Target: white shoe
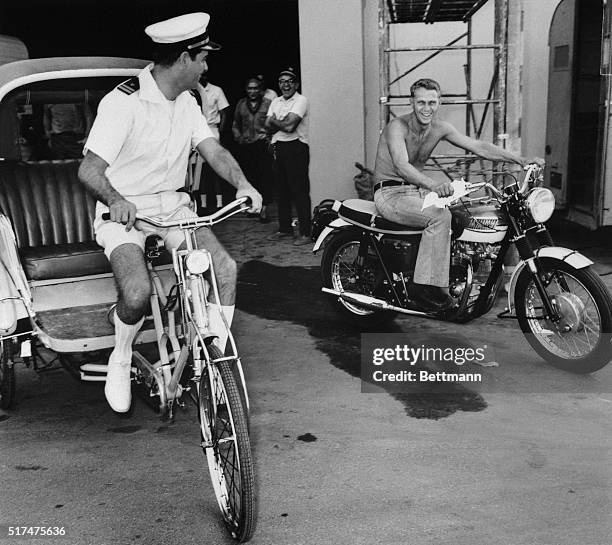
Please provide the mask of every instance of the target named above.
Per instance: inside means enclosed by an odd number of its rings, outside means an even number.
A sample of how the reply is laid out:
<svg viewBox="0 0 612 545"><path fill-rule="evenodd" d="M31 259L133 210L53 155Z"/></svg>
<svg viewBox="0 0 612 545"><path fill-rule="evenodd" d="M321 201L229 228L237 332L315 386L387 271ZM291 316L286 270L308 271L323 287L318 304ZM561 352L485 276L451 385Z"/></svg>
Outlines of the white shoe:
<svg viewBox="0 0 612 545"><path fill-rule="evenodd" d="M108 365L106 382L104 390L105 396L109 405L115 412L122 413L129 411L131 403L131 362L125 363L118 363L112 362L112 354Z"/></svg>

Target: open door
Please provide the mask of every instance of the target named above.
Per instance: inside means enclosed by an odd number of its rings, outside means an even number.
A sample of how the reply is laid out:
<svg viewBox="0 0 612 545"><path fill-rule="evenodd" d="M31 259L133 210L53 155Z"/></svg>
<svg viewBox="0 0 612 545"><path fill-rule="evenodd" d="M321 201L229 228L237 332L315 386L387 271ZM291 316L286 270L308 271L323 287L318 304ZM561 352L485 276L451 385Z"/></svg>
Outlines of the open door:
<svg viewBox="0 0 612 545"><path fill-rule="evenodd" d="M604 98L603 116L604 124L602 131L603 135L602 166L601 192L602 196L602 205L601 226L612 225L612 153L610 149L612 142L610 132L612 128L610 121L612 93L612 9L611 0L604 0L604 5L602 31L601 60L601 67L600 71Z"/></svg>
<svg viewBox="0 0 612 545"><path fill-rule="evenodd" d="M557 207L565 208L567 204L569 142L572 116L573 80L573 73L575 38L576 0L562 0L554 13L551 24L549 36L549 50L550 54L549 69L547 124L546 137L546 184L554 193Z"/></svg>

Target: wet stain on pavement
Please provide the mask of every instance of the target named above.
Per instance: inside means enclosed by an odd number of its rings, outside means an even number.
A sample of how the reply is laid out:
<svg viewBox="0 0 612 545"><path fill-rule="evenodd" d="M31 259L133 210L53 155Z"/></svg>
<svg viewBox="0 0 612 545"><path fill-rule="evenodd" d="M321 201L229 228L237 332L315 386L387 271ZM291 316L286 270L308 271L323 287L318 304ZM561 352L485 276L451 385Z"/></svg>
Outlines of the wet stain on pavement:
<svg viewBox="0 0 612 545"><path fill-rule="evenodd" d="M137 425L132 425L134 426L124 426L108 428L107 431L114 433L129 434L134 433L142 429L142 427Z"/></svg>
<svg viewBox="0 0 612 545"><path fill-rule="evenodd" d="M39 470L43 471L48 470L48 468L44 466L38 465L32 465L28 466L24 465L18 465L14 468L20 471L39 471Z"/></svg>
<svg viewBox="0 0 612 545"><path fill-rule="evenodd" d="M360 377L361 332L349 324L343 322L341 317L335 313L321 292L320 272L318 267L280 267L259 261L248 261L239 270L237 304L239 309L265 319L286 321L305 326L316 341L317 348L328 356L333 365L355 377ZM416 418L440 419L459 411L482 411L488 406L481 395L459 384L447 384L439 392L429 386L426 391L419 391L418 384L412 393L388 393L403 404L407 415ZM404 333L397 324L392 323L381 329L371 329L371 333Z"/></svg>
<svg viewBox="0 0 612 545"><path fill-rule="evenodd" d="M317 437L310 433L306 433L304 434L299 436L296 438L300 441L306 442L308 443L317 441Z"/></svg>

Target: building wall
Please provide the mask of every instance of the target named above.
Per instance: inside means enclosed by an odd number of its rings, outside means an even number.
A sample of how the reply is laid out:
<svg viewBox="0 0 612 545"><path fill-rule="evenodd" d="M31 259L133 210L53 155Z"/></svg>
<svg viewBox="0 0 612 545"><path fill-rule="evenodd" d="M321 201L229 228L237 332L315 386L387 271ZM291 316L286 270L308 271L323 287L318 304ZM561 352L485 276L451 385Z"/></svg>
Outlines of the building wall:
<svg viewBox="0 0 612 545"><path fill-rule="evenodd" d="M303 94L310 100L310 144L311 160L310 167L311 195L313 207L325 198L348 198L356 196L352 179L355 173L354 162L364 162L364 110L364 46L362 36L362 0L301 0L299 4L301 75Z"/></svg>
<svg viewBox="0 0 612 545"><path fill-rule="evenodd" d="M379 55L378 0L299 0L302 82L304 94L311 100L311 181L313 206L323 198L343 198L356 196L351 178L356 172L352 163L359 161L373 168L379 132ZM522 154L529 156L544 156L546 127L546 105L548 81L548 32L553 13L560 0L523 0L522 91L523 95L521 129ZM442 54L405 78L393 90L406 94L412 81L426 75L438 79L447 92L458 93L465 90L464 72L465 52L454 51ZM444 44L466 31L466 23L436 23L432 25L417 24L395 25L390 36L392 46L403 47ZM484 98L487 92L493 65L491 53L487 51L473 52L473 96ZM472 19L473 43L493 43L494 27L494 0L489 0ZM391 74L399 74L430 53L397 53L391 65ZM461 129L465 128L465 107L444 106L443 115ZM492 142L492 111L483 138ZM456 152L456 147L440 147L437 152ZM482 107L477 107L478 116L482 113Z"/></svg>

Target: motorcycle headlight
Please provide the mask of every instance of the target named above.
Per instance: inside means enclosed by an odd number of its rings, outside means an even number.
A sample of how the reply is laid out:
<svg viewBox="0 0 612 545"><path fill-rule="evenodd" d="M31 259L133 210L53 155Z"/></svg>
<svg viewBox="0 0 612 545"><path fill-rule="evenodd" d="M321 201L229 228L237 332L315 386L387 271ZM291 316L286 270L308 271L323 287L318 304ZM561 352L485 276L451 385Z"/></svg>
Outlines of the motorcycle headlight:
<svg viewBox="0 0 612 545"><path fill-rule="evenodd" d="M533 218L538 223L542 223L547 221L553 214L555 206L555 199L553 194L548 188L533 188L528 195L526 201Z"/></svg>
<svg viewBox="0 0 612 545"><path fill-rule="evenodd" d="M198 250L194 250L188 254L185 260L185 264L190 273L195 274L201 274L209 269L210 263L208 253L204 251Z"/></svg>

